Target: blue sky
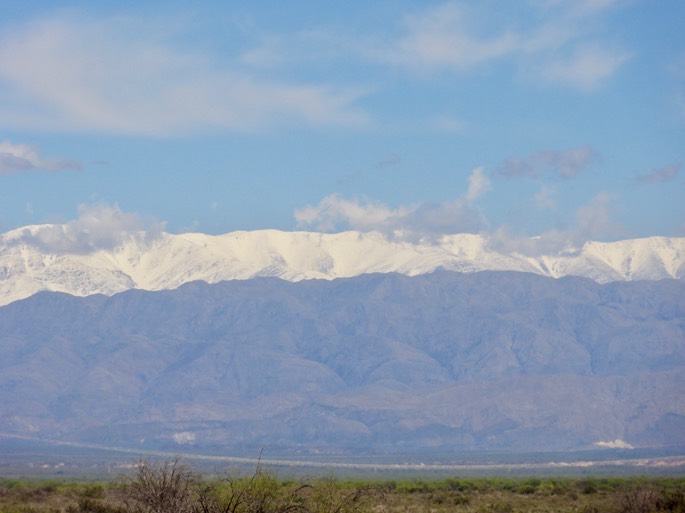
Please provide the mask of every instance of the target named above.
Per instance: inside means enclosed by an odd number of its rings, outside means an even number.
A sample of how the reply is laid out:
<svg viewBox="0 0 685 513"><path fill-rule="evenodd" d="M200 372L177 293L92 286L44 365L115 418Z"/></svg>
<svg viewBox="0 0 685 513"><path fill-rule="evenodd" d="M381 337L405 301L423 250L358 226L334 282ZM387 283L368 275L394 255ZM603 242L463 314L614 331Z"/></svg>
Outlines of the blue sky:
<svg viewBox="0 0 685 513"><path fill-rule="evenodd" d="M163 228L170 232L199 231L212 234L265 228L332 231L377 229L401 238L423 239L456 232L486 233L510 241L537 235L556 244L685 233L685 4L680 0L592 0L305 2L166 2L161 10L157 2L22 2L0 1L0 231L38 223L71 223L115 230Z"/></svg>

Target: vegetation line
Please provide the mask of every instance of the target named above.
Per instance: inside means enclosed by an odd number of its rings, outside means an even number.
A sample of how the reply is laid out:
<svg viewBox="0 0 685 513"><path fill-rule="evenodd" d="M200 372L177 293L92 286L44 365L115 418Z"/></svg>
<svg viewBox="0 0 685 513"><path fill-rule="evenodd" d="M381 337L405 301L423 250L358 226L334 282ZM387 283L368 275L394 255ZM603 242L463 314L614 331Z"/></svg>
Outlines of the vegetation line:
<svg viewBox="0 0 685 513"><path fill-rule="evenodd" d="M533 463L487 463L477 464L435 463L360 463L326 462L306 460L272 459L173 452L148 449L139 449L47 439L22 435L0 432L0 438L8 438L32 441L61 446L99 450L144 456L150 456L167 458L180 457L187 460L214 461L218 462L289 467L331 468L367 470L419 470L442 471L477 470L498 470L580 468L599 466L609 466L624 467L628 466L647 467L662 467L667 468L685 466L685 456L679 456L591 461L556 461Z"/></svg>
<svg viewBox="0 0 685 513"><path fill-rule="evenodd" d="M332 477L280 479L276 473L259 463L252 474L204 475L179 459L164 462L140 459L133 471L106 482L27 481L14 479L0 480L0 512L5 513L400 513L415 512L448 513L540 513L553 511L558 513L685 513L685 478L585 478L581 479L537 478L466 478L383 480L340 480Z"/></svg>

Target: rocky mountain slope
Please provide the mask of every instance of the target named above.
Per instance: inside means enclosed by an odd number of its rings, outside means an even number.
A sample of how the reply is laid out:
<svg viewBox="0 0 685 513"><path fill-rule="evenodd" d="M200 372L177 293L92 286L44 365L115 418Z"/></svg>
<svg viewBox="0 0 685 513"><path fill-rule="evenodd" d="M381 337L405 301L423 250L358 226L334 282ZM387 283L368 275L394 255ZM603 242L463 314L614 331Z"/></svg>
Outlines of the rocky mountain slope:
<svg viewBox="0 0 685 513"><path fill-rule="evenodd" d="M62 225L41 225L12 230L0 236L0 306L44 290L59 291L79 296L99 293L109 295L129 289L162 290L173 289L185 283L198 280L214 283L225 280L272 276L291 281L320 278L329 279L381 272L395 272L412 276L443 269L464 272L499 270L528 272L556 278L569 275L584 276L603 283L620 280L651 280L685 277L685 238L656 237L607 243L588 242L581 248L550 254L527 255L522 253L497 250L498 245L484 236L471 234L451 235L430 243L413 243L390 240L380 233L347 232L334 234L267 230L247 232L234 232L219 236L192 233L176 235L161 232L153 237L140 234L122 237L113 244L94 244L80 239L89 235L70 236Z"/></svg>
<svg viewBox="0 0 685 513"><path fill-rule="evenodd" d="M411 277L391 273L363 275L349 279L289 281L267 278L209 284L198 282L161 292L132 290L111 296L78 297L46 291L0 308L0 431L125 447L204 449L220 446L255 451L267 446L270 451L400 451L420 448L533 450L586 448L619 440L634 446L662 447L685 444L685 280L598 283L587 278L569 277L555 279L523 272L460 273L442 271ZM343 248L340 238L360 245L369 241L358 233L330 236L336 243L326 247L327 237L299 234L304 239L316 239L321 252L311 255L307 268L323 254L332 255L333 263L318 266L322 274L360 269L328 248ZM184 249L197 248L198 256L208 250L196 239L167 237L156 243ZM283 242L277 254L288 256L291 269L303 252ZM379 245L368 244L367 265L384 260ZM158 272L146 284L161 284L171 264L160 260ZM259 234L262 242L294 236L276 232ZM151 252L129 262L130 277ZM185 277L207 272L206 259ZM253 264L262 270L273 255ZM236 262L245 262L245 256L232 249ZM256 234L248 234L251 249L256 243ZM417 250L407 246L405 256Z"/></svg>

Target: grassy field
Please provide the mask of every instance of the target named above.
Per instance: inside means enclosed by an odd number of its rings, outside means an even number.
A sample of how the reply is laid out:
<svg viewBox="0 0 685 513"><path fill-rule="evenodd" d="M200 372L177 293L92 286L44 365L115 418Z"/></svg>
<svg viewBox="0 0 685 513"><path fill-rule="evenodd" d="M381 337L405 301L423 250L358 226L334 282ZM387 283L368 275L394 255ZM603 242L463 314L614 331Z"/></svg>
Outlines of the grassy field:
<svg viewBox="0 0 685 513"><path fill-rule="evenodd" d="M261 466L248 476L227 475L211 478L201 475L184 463L175 460L163 463L141 461L134 473L105 482L39 481L11 479L0 480L0 512L5 513L261 513L279 512L326 513L456 512L497 513L531 512L618 513L685 512L685 478L474 478L448 478L436 480L409 479L380 481L326 478L295 480L281 479Z"/></svg>

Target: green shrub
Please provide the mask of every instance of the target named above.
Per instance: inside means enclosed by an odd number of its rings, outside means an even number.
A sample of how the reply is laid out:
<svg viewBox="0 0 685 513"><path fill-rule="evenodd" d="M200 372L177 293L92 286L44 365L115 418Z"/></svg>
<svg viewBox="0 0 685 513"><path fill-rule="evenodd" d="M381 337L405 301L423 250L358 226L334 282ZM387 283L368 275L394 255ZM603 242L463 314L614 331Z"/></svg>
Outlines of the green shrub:
<svg viewBox="0 0 685 513"><path fill-rule="evenodd" d="M82 497L76 506L69 506L66 511L66 513L127 513L126 510L120 507L110 505L100 500L86 497Z"/></svg>
<svg viewBox="0 0 685 513"><path fill-rule="evenodd" d="M662 496L656 500L656 506L659 511L678 513L685 513L685 491L682 489L665 491Z"/></svg>
<svg viewBox="0 0 685 513"><path fill-rule="evenodd" d="M484 508L479 509L479 513L513 513L513 508L510 503L502 502L493 503L489 504Z"/></svg>

